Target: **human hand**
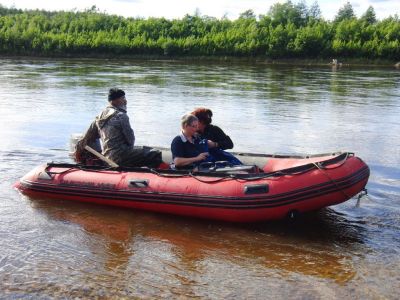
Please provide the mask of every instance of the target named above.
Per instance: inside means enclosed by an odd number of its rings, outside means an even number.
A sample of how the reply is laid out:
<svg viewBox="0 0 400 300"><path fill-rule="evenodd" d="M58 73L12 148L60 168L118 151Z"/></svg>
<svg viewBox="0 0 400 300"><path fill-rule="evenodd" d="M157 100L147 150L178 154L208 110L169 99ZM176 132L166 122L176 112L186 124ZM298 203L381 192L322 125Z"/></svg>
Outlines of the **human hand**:
<svg viewBox="0 0 400 300"><path fill-rule="evenodd" d="M207 140L207 144L209 148L214 148L215 146L215 142L211 141L212 140Z"/></svg>
<svg viewBox="0 0 400 300"><path fill-rule="evenodd" d="M197 161L205 160L209 154L208 152L205 152L201 153L196 157L197 159Z"/></svg>

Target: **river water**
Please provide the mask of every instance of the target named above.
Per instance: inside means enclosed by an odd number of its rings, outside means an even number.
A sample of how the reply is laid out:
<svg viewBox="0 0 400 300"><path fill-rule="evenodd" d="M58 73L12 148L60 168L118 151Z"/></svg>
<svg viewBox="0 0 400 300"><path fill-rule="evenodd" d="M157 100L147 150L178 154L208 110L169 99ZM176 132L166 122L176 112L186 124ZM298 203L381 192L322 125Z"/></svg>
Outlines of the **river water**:
<svg viewBox="0 0 400 300"><path fill-rule="evenodd" d="M398 299L400 284L400 72L393 68L330 67L292 66L277 66L260 63L204 63L184 61L152 61L9 59L4 57L0 62L0 189L0 298L124 298L285 299ZM46 199L31 199L20 194L11 185L33 167L51 161L68 161L68 141L71 134L84 131L92 119L106 104L107 90L115 86L123 88L127 94L129 116L135 131L137 144L169 147L171 139L179 132L180 116L198 106L210 107L214 113L213 123L221 126L234 141L236 151L268 153L321 153L343 150L354 152L370 165L371 175L367 188L369 193L357 208L355 199L321 211L303 216L296 220L239 225L171 216L152 213Z"/></svg>

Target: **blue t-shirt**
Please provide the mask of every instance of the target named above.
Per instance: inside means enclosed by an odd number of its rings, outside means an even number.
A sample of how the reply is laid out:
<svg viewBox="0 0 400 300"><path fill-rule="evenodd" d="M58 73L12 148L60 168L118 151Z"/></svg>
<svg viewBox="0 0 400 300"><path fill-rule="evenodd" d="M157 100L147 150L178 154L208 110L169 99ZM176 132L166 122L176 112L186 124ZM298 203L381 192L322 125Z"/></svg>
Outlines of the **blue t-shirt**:
<svg viewBox="0 0 400 300"><path fill-rule="evenodd" d="M243 163L230 153L224 151L220 149L208 149L207 140L198 138L194 139L194 143L189 142L182 133L174 138L171 144L171 150L173 159L177 157L188 158L199 156L198 155L203 152L208 152L210 153L205 160L193 163L187 166L181 167L182 168L192 168L199 165L203 162L207 162L226 161L233 165L240 165Z"/></svg>
<svg viewBox="0 0 400 300"><path fill-rule="evenodd" d="M185 158L189 158L198 156L201 152L200 151L196 145L188 141L184 135L180 134L174 138L171 144L171 148L172 156L173 159L177 157Z"/></svg>

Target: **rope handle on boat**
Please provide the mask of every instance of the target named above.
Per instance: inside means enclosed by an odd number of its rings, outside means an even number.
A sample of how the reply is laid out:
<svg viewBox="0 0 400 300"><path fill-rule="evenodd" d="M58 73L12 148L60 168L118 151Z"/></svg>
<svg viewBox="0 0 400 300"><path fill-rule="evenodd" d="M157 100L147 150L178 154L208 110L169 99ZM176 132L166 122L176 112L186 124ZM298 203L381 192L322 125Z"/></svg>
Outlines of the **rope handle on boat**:
<svg viewBox="0 0 400 300"><path fill-rule="evenodd" d="M200 177L196 175L191 172L186 174L164 174L159 172L154 169L150 169L150 171L158 176L163 177L175 178L184 177L191 177L201 182L206 183L214 183L229 179L234 179L232 176L232 175L219 178L215 180L205 180L198 178Z"/></svg>
<svg viewBox="0 0 400 300"><path fill-rule="evenodd" d="M349 199L352 198L337 184L325 170L329 170L334 169L340 167L345 163L349 156L354 156L354 153L346 152L345 155L344 159L338 165L329 168L323 165L325 163L323 162L319 162L311 163L319 170L335 185L337 189L341 191L344 196Z"/></svg>
<svg viewBox="0 0 400 300"><path fill-rule="evenodd" d="M203 183L215 183L220 182L226 180L235 179L235 177L233 177L233 174L231 174L227 176L222 177L214 180L205 180L198 178L200 177L193 174L194 173L189 173L189 176Z"/></svg>
<svg viewBox="0 0 400 300"><path fill-rule="evenodd" d="M320 163L313 163L317 168L319 170L336 186L336 188L342 192L344 196L348 198L348 199L352 198L344 191L345 190L340 187L339 186L331 177L325 170L327 169L325 168L323 168Z"/></svg>
<svg viewBox="0 0 400 300"><path fill-rule="evenodd" d="M70 171L74 169L74 167L69 167L69 168L62 171L56 172L48 170L48 169L54 165L54 163L48 163L46 166L45 170L43 171L45 172L50 176L55 175L62 174Z"/></svg>
<svg viewBox="0 0 400 300"><path fill-rule="evenodd" d="M191 172L190 172L186 174L164 174L159 172L154 169L150 169L150 171L158 176L163 177L175 178L184 177L190 177L204 183L215 183L220 182L226 180L250 181L253 181L267 178L268 177L272 175L270 175L266 176L266 175L262 173L255 176L249 177L249 174L224 174L226 175L218 178L219 179L207 180L202 179L199 177L205 177L205 174L198 174Z"/></svg>
<svg viewBox="0 0 400 300"><path fill-rule="evenodd" d="M111 167L103 167L95 169L86 167L83 165L78 164L58 163L50 162L49 164L48 162L44 171L45 172L50 176L54 175L63 174L77 169L85 171L99 172L104 171L111 170L115 170L115 168ZM64 170L56 172L54 171L50 171L49 168L53 168L52 167L66 168Z"/></svg>
<svg viewBox="0 0 400 300"><path fill-rule="evenodd" d="M354 153L350 152L345 152L332 159L320 162L311 163L304 165L289 168L272 172L264 173L260 173L255 175L253 174L230 174L219 179L214 181L205 181L197 178L197 176L190 172L190 176L202 182L218 182L224 180L232 179L240 181L252 181L274 177L289 175L299 175L310 171L316 167L316 168L320 170L337 168L342 166L350 156L354 156ZM327 165L333 163L333 160L343 156L341 162L333 167L328 168L325 164ZM332 182L333 180L326 174Z"/></svg>
<svg viewBox="0 0 400 300"><path fill-rule="evenodd" d="M211 173L195 173L191 172L179 173L172 173L164 172L151 168L146 167L134 168L118 167L118 168L99 166L87 166L72 164L49 163L46 168L46 171L49 175L54 174L61 174L76 169L84 170L93 172L116 171L150 172L158 176L163 177L175 178L184 177L191 177L201 182L208 183L214 183L226 180L249 181L253 181L289 175L299 175L308 172L315 168L323 171L323 170L336 168L342 166L350 155L351 157L355 153L345 152L331 159L324 161L311 163L276 171L265 173L255 173L235 174L219 173L221 174ZM68 169L58 172L52 172L47 170L51 167L59 167L66 168ZM331 164L337 163L338 158L342 160L339 164L331 168L326 167ZM218 177L218 179L208 180L201 179L205 177ZM324 172L330 179L332 181L328 174Z"/></svg>
<svg viewBox="0 0 400 300"><path fill-rule="evenodd" d="M354 156L354 153L350 152L346 152L341 155L345 154L343 160L339 163L331 167L324 166L325 161L313 163L315 164L319 166L316 166L320 169L333 169L341 167L347 160L350 156Z"/></svg>
<svg viewBox="0 0 400 300"><path fill-rule="evenodd" d="M224 175L217 179L209 180L201 179L200 177L204 178L205 177L211 177L215 178L216 173L195 173L191 172L183 174L175 174L161 173L154 169L149 169L150 172L157 175L157 176L170 178L189 177L193 178L201 182L206 183L213 183L220 182L226 180L234 180L247 182L248 181L254 181L264 179L271 177L276 177L284 175L295 175L295 173L283 173L282 171L278 171L266 173L248 174L250 173L236 174L227 174L221 173L218 175ZM309 171L310 169L305 170ZM297 173L300 174L300 172Z"/></svg>

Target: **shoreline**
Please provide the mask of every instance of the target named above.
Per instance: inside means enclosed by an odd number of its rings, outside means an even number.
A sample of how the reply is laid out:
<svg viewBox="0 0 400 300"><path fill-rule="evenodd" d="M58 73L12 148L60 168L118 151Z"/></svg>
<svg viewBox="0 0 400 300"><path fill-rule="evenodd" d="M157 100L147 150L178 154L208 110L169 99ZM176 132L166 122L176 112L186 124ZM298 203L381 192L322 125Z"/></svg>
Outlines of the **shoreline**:
<svg viewBox="0 0 400 300"><path fill-rule="evenodd" d="M95 60L102 59L119 61L123 60L132 61L139 60L180 62L203 63L210 63L214 62L223 63L233 63L240 64L244 63L249 64L256 64L284 66L312 66L327 66L340 68L341 67L379 67L400 69L400 61L397 61L378 59L373 60L361 58L342 58L338 57L330 58L288 58L274 59L267 57L256 56L252 57L218 56L174 56L152 55L113 55L99 54L77 55L4 55L0 54L0 59L34 59L32 60L52 59Z"/></svg>

